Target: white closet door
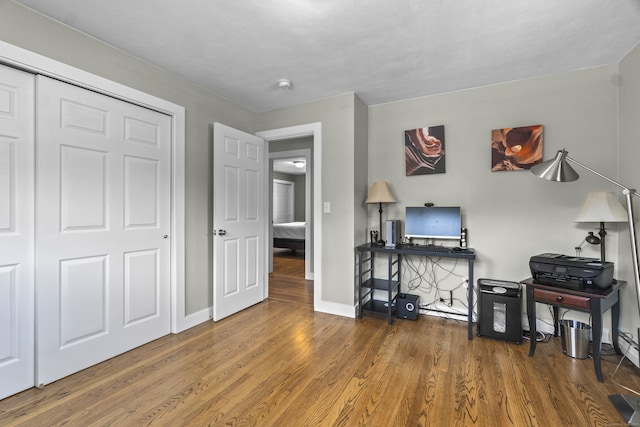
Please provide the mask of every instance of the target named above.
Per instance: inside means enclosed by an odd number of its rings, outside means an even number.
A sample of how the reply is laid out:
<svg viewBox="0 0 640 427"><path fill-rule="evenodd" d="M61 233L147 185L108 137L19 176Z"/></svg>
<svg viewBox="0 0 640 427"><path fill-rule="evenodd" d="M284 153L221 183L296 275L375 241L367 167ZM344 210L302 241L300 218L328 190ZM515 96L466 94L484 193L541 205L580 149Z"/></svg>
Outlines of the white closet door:
<svg viewBox="0 0 640 427"><path fill-rule="evenodd" d="M273 196L272 200L273 210L273 223L277 224L293 222L294 218L294 201L295 185L293 182L275 179L273 181Z"/></svg>
<svg viewBox="0 0 640 427"><path fill-rule="evenodd" d="M170 143L171 122L168 116L39 75L37 79L37 186L36 237L37 328L37 384L49 383L169 333L170 325Z"/></svg>
<svg viewBox="0 0 640 427"><path fill-rule="evenodd" d="M34 198L34 76L17 70L0 65L0 399L34 386L34 278L33 274L34 242L33 212Z"/></svg>

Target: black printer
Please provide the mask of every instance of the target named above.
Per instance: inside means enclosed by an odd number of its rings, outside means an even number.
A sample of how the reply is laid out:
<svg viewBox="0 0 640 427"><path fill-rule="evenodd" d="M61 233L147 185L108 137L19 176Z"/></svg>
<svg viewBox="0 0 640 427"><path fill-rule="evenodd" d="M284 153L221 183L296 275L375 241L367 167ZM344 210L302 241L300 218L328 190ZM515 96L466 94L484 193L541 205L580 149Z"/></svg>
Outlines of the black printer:
<svg viewBox="0 0 640 427"><path fill-rule="evenodd" d="M586 258L550 253L545 253L530 257L529 264L532 276L535 281L541 284L577 290L584 290L588 288L604 289L612 285L613 281L613 276L614 264L610 262L603 262L595 258Z"/></svg>

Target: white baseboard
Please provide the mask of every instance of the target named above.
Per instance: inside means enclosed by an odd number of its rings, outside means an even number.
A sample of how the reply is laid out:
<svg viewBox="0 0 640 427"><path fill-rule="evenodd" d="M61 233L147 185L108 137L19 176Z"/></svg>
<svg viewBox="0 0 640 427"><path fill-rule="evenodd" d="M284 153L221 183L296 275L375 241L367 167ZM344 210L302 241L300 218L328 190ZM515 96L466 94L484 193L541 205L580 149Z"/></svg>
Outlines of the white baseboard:
<svg viewBox="0 0 640 427"><path fill-rule="evenodd" d="M198 312L185 316L181 326L182 326L181 330L180 330L175 333L179 333L212 319L212 307L209 307Z"/></svg>
<svg viewBox="0 0 640 427"><path fill-rule="evenodd" d="M630 335L633 339L634 335L629 331L623 328L620 328L620 335L618 339L618 344L620 349L627 359L633 363L636 367L640 367L640 355L638 350L634 346L629 344L626 340L621 337L622 333Z"/></svg>
<svg viewBox="0 0 640 427"><path fill-rule="evenodd" d="M344 317L355 318L356 309L356 305L349 305L330 302L320 300L314 303L314 311L319 312L336 315Z"/></svg>

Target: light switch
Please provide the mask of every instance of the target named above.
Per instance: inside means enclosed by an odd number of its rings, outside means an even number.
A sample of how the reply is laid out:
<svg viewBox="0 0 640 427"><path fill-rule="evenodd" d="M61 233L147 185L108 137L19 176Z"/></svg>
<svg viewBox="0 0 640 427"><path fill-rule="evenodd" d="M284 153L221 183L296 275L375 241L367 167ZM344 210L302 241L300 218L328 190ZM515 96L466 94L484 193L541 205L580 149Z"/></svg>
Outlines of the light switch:
<svg viewBox="0 0 640 427"><path fill-rule="evenodd" d="M324 206L323 207L324 213L330 213L331 211L331 207L330 202L324 202Z"/></svg>

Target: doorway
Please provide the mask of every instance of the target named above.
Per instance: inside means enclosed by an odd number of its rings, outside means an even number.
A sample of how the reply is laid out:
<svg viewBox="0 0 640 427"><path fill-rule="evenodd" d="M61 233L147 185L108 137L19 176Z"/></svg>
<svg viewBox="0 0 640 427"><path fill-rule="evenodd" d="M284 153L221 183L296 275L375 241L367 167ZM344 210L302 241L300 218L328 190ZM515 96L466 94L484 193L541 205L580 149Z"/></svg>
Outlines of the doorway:
<svg viewBox="0 0 640 427"><path fill-rule="evenodd" d="M305 246L305 269L309 269L310 277L306 277L305 280L312 280L314 310L322 312L321 283L321 237L322 233L321 198L322 191L321 180L321 156L322 150L321 123L316 123L309 124L258 132L257 136L261 137L271 146L275 143L282 142L290 150L306 148L304 147L296 147L292 142L300 138L309 137L312 142L310 147L306 147L309 151L307 164L311 166L306 185L309 189L307 199L307 207L306 212L309 224L306 229ZM270 226L270 233L270 241L272 238L272 231ZM273 213L269 203L269 212ZM273 249L269 247L270 254ZM274 176L269 176L271 181Z"/></svg>
<svg viewBox="0 0 640 427"><path fill-rule="evenodd" d="M311 182L312 160L311 151L313 143L312 136L295 140L285 140L272 143L269 147L271 187L271 232L270 271L268 283L269 289L268 294L270 298L303 303L313 305L313 273L311 269L312 241L311 201L312 197L312 187ZM291 150L287 148L301 146L309 148Z"/></svg>

